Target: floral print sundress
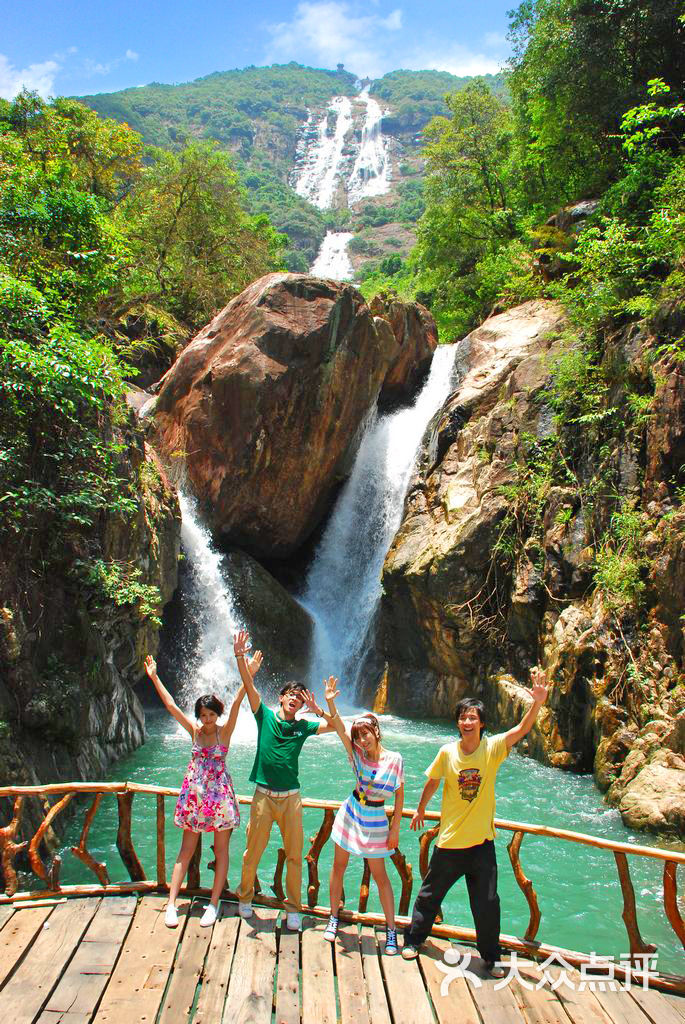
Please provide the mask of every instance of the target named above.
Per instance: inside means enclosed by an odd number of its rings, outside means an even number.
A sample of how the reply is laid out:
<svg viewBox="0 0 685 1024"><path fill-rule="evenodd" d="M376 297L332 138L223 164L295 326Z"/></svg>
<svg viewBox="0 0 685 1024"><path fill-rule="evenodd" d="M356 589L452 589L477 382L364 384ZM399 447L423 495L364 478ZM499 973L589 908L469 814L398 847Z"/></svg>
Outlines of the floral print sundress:
<svg viewBox="0 0 685 1024"><path fill-rule="evenodd" d="M240 814L231 777L226 767L228 748L219 742L206 747L201 746L195 737L193 743L190 761L184 777L174 816L174 823L180 828L199 833L232 829L240 825Z"/></svg>

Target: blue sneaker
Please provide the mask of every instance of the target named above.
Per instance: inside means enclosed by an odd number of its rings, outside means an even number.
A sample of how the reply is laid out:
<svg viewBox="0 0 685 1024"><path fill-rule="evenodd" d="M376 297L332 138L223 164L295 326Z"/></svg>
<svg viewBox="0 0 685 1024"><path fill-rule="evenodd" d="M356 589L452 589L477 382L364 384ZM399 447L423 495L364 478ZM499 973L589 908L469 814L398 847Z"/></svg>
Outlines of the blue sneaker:
<svg viewBox="0 0 685 1024"><path fill-rule="evenodd" d="M323 937L326 941L333 943L335 940L337 934L338 924L338 918L332 915L330 915Z"/></svg>
<svg viewBox="0 0 685 1024"><path fill-rule="evenodd" d="M392 957L398 953L397 930L395 929L387 928L386 935L385 954Z"/></svg>

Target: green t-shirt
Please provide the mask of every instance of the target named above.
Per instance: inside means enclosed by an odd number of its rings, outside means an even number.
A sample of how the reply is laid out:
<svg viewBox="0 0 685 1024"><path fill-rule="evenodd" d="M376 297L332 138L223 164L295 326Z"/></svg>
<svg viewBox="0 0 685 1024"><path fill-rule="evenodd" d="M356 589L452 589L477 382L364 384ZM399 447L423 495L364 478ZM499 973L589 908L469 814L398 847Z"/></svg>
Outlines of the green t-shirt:
<svg viewBox="0 0 685 1024"><path fill-rule="evenodd" d="M254 762L249 779L254 783L271 789L284 791L299 788L298 769L299 754L306 739L318 731L319 723L303 719L286 721L265 705L262 700L255 714L258 730L257 748Z"/></svg>

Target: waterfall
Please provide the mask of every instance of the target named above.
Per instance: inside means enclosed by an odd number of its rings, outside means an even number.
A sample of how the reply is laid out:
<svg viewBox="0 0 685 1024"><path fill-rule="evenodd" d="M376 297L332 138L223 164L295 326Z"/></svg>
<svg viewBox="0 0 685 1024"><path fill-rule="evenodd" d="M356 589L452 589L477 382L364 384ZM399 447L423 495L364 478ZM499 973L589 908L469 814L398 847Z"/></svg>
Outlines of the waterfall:
<svg viewBox="0 0 685 1024"><path fill-rule="evenodd" d="M360 94L360 98L366 105L366 116L362 131L361 145L351 174L347 184L348 199L350 203L358 202L364 198L382 195L389 191L389 176L390 164L387 143L381 132L382 111L377 101L369 96L368 85Z"/></svg>
<svg viewBox="0 0 685 1024"><path fill-rule="evenodd" d="M351 158L346 151L345 141L355 123L350 98L343 96L334 97L325 113L317 122L310 112L298 145L298 160L303 166L294 183L295 191L320 209L329 209L332 205L338 189L343 184L349 205L366 198L385 194L389 189L390 162L387 143L381 132L382 111L378 103L370 97L368 85L359 93L359 100L366 107L358 152L351 172L347 175ZM353 235L349 232L328 231L310 272L318 276L342 280L350 279L353 275L353 269L346 249Z"/></svg>
<svg viewBox="0 0 685 1024"><path fill-rule="evenodd" d="M314 619L315 628L310 669L311 684L316 686L325 675L336 674L350 695L356 681L358 668L381 594L381 571L386 554L401 521L405 497L418 449L430 419L442 405L451 392L456 346L440 346L434 354L428 378L412 406L382 415L374 414L367 425L352 472L339 497L320 543L308 575L302 602Z"/></svg>
<svg viewBox="0 0 685 1024"><path fill-rule="evenodd" d="M330 208L340 179L345 139L352 125L352 110L350 98L343 96L338 96L333 99L328 109L318 124L314 125L310 114L299 148L300 155L304 155L304 166L295 184L295 191L320 209ZM335 117L335 128L330 132L329 117L332 113Z"/></svg>
<svg viewBox="0 0 685 1024"><path fill-rule="evenodd" d="M311 266L310 273L316 276L338 280L350 280L353 275L353 270L347 250L349 243L354 235L350 232L336 232L328 231L315 261Z"/></svg>
<svg viewBox="0 0 685 1024"><path fill-rule="evenodd" d="M237 615L229 584L222 568L223 556L214 548L209 530L202 523L193 500L180 488L178 494L182 518L181 541L191 578L192 595L187 604L187 611L195 617L195 634L197 638L183 679L182 696L185 708L191 708L198 695L215 692L224 700L231 698L241 683L233 654L232 643L234 633L244 626ZM247 713L247 702L244 700L234 738L239 741L250 739L255 731L252 716Z"/></svg>

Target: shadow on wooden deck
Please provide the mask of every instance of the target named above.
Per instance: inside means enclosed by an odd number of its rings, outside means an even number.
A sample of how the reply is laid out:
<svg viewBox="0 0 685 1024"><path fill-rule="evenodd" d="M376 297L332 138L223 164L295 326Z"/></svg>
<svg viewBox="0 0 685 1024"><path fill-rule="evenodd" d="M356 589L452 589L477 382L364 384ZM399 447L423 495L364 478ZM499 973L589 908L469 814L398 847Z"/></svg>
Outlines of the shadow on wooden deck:
<svg viewBox="0 0 685 1024"><path fill-rule="evenodd" d="M75 898L43 906L0 907L0 1024L186 1024L301 1024L499 1024L685 1024L685 999L642 988L591 991L575 970L560 979L560 969L549 969L556 988L544 979L539 965L518 957L516 976L499 983L486 976L474 951L465 976L451 977L442 954L451 947L446 940L431 938L418 960L408 962L382 954L384 935L367 926L342 925L334 948L323 939L324 921L305 916L302 934L279 926L279 911L258 907L249 922L238 918L236 904L224 902L214 928L199 927L205 901L182 902L177 930L164 926L165 896Z"/></svg>

